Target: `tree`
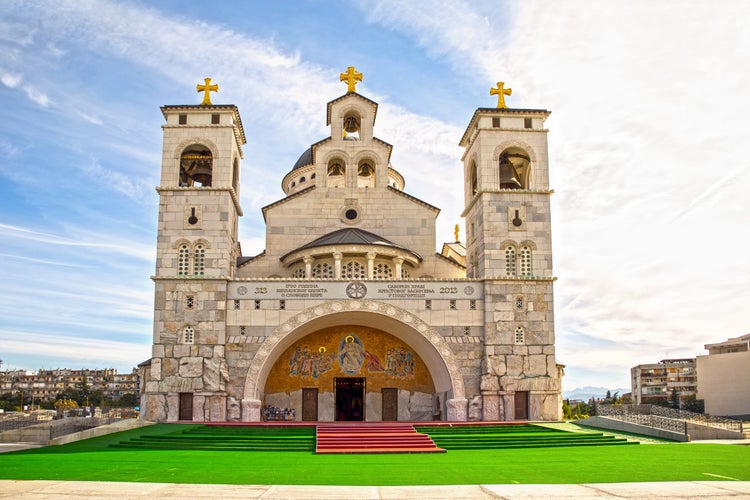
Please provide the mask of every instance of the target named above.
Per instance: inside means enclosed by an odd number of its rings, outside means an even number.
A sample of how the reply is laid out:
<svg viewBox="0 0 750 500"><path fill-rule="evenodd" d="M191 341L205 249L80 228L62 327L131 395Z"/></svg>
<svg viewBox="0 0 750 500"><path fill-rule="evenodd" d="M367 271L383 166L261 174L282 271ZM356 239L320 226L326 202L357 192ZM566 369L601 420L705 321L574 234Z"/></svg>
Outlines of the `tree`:
<svg viewBox="0 0 750 500"><path fill-rule="evenodd" d="M686 398L684 404L684 409L692 412L699 413L705 413L705 407L704 400L698 400L695 394L692 394Z"/></svg>
<svg viewBox="0 0 750 500"><path fill-rule="evenodd" d="M79 406L74 400L68 399L58 399L54 405L55 409L59 412L72 409L78 408Z"/></svg>
<svg viewBox="0 0 750 500"><path fill-rule="evenodd" d="M605 400L609 401L612 398L610 390L607 390L605 397Z"/></svg>
<svg viewBox="0 0 750 500"><path fill-rule="evenodd" d="M116 406L121 407L127 407L132 408L139 405L139 400L137 395L133 393L126 393L121 395L119 399L116 402ZM565 400L563 403L563 412L565 407Z"/></svg>
<svg viewBox="0 0 750 500"><path fill-rule="evenodd" d="M593 416L597 415L597 404L596 399L592 397L589 401L588 408L588 415Z"/></svg>
<svg viewBox="0 0 750 500"><path fill-rule="evenodd" d="M679 409L680 405L680 401L679 394L676 389L677 388L673 388L673 389L670 396L670 403L673 408Z"/></svg>

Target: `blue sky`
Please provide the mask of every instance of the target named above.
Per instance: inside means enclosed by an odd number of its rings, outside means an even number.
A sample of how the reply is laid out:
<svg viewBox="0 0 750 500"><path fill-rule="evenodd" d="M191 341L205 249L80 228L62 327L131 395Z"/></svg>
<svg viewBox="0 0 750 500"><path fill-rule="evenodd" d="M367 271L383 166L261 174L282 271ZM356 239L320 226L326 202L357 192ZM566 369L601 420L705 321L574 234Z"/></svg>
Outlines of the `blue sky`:
<svg viewBox="0 0 750 500"><path fill-rule="evenodd" d="M345 93L337 75L352 64L366 76L357 91L380 103L376 135L394 146L392 163L406 177L406 192L441 208L437 245L451 239L462 210L460 149L457 144L475 108L495 105L487 90L500 79L513 89L509 107L548 109L551 181L553 196L557 354L566 367L565 390L581 386L629 387L629 367L669 357L689 357L705 353L703 345L747 333L750 261L747 257L749 167L746 153L750 36L744 25L750 14L747 2L723 1L720 10L703 2L685 2L407 1L198 2L194 1L4 1L0 29L0 253L4 269L0 294L0 356L4 368L113 367L125 372L150 356L157 199L161 152L161 105L200 103L194 86L209 75L221 88L212 101L239 106L248 141L243 162L240 237L244 254L253 255L264 249L261 207L282 197L280 181L305 149L326 135L325 103Z"/></svg>

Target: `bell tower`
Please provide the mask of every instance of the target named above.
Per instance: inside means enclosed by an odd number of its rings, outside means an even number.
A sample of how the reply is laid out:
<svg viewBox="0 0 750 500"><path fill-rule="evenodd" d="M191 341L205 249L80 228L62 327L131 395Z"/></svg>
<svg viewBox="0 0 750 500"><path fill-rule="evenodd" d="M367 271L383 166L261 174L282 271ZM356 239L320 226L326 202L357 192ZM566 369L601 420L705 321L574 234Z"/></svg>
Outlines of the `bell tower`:
<svg viewBox="0 0 750 500"><path fill-rule="evenodd" d="M233 105L216 105L211 103L210 92L218 91L218 86L207 80L196 88L205 95L201 105L168 105L160 108L166 121L163 127L163 153L160 186L156 189L160 197L155 282L154 340L149 379L142 403L147 418L165 421L223 419L226 406L224 348L227 281L234 276L239 249L238 238L238 217L242 215L239 199L240 164L245 136L237 107Z"/></svg>
<svg viewBox="0 0 750 500"><path fill-rule="evenodd" d="M505 98L512 92L500 83L490 93L498 96L497 108L477 108L459 144L463 147L465 216L467 240L467 277L484 280L486 297L494 297L486 301L485 354L481 386L485 420L523 418L559 419L561 382L554 355L554 328L552 290L553 277L552 270L550 199L547 132L543 124L551 112L538 109L510 109L505 106Z"/></svg>
<svg viewBox="0 0 750 500"><path fill-rule="evenodd" d="M515 278L552 276L550 225L550 196L548 168L547 133L543 123L550 113L545 110L495 108L479 108L475 112L460 142L463 148L465 209L462 216L466 218L467 248L467 273L469 277L504 277Z"/></svg>

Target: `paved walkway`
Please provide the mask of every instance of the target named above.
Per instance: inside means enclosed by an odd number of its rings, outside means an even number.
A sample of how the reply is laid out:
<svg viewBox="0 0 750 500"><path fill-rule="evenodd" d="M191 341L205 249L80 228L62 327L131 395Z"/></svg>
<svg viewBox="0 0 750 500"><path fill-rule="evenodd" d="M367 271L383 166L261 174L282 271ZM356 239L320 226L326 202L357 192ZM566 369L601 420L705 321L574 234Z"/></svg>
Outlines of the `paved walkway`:
<svg viewBox="0 0 750 500"><path fill-rule="evenodd" d="M275 499L322 499L331 500L354 499L358 500L405 499L427 500L432 499L494 499L523 500L556 498L563 499L625 498L714 499L750 499L750 481L682 482L648 483L610 483L571 485L516 485L512 484L494 485L412 486L303 486L221 485L157 483L133 483L54 481L9 481L0 481L0 498L58 499L83 498L112 499L123 500L133 498L249 498L266 500Z"/></svg>

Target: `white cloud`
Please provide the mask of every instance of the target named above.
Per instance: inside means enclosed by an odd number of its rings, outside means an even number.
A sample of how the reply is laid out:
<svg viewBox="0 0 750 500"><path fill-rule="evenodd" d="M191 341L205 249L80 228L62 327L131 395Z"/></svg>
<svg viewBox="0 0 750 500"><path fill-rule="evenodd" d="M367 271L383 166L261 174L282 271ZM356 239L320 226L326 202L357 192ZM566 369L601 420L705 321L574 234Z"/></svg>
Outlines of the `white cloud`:
<svg viewBox="0 0 750 500"><path fill-rule="evenodd" d="M401 2L365 3L371 19L412 37L431 54L447 59L461 72L477 73L490 84L503 79L514 89L510 107L546 107L553 110L549 123L552 186L558 193L553 197L554 245L556 256L558 353L571 374L617 357L625 367L652 361L666 350L685 352L700 350L703 343L736 335L748 327L741 306L742 289L750 286L750 270L741 240L747 226L742 192L750 188L747 162L737 155L744 140L744 117L750 109L750 98L742 86L750 75L747 65L750 47L743 25L750 12L750 6L741 2L726 2L720 10L711 5L643 2L611 3L533 1L513 4L511 30L506 36L492 36L497 20L488 29L481 14L489 7L481 3L456 7L417 9ZM583 334L611 342L594 353L578 349L575 339ZM628 370L621 370L622 381L627 382Z"/></svg>
<svg viewBox="0 0 750 500"><path fill-rule="evenodd" d="M12 89L18 87L22 80L22 76L19 74L3 72L0 76L0 82L7 87Z"/></svg>

